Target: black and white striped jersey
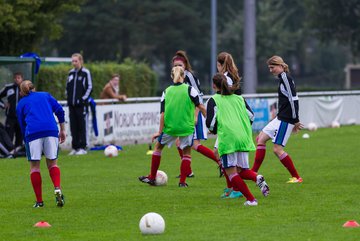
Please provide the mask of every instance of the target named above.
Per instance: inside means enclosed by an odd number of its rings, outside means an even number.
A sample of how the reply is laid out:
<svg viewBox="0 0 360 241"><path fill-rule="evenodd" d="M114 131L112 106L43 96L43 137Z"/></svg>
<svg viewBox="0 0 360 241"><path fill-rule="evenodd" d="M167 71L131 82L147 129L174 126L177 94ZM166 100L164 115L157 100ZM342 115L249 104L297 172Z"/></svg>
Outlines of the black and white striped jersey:
<svg viewBox="0 0 360 241"><path fill-rule="evenodd" d="M299 107L298 98L294 81L293 80L287 73L283 72L282 73L278 75L279 80L278 95L278 112L277 116L279 120L287 122L293 124L299 122L299 117L298 113L299 111Z"/></svg>
<svg viewBox="0 0 360 241"><path fill-rule="evenodd" d="M200 87L200 83L199 79L190 72L191 71L185 70L185 74L184 83L185 83L195 88L198 92L200 97L201 103L203 103L202 99L203 93Z"/></svg>

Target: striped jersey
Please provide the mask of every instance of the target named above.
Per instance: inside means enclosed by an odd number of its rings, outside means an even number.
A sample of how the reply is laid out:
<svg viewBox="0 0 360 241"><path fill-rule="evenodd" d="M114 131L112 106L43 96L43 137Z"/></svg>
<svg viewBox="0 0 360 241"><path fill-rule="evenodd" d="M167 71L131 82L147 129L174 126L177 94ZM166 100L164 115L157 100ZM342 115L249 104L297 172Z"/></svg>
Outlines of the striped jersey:
<svg viewBox="0 0 360 241"><path fill-rule="evenodd" d="M294 124L298 122L299 122L299 103L297 94L295 84L293 80L287 73L283 72L282 73L278 75L279 82L278 91L278 111L277 116L279 120L284 121L288 123Z"/></svg>

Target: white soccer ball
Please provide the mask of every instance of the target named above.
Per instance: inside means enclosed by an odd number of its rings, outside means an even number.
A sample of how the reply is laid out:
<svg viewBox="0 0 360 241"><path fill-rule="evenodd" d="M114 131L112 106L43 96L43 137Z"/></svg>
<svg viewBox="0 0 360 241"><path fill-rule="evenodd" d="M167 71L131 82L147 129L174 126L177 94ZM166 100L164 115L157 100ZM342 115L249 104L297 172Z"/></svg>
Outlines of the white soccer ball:
<svg viewBox="0 0 360 241"><path fill-rule="evenodd" d="M304 133L302 136L302 138L306 139L310 138L310 135L308 133Z"/></svg>
<svg viewBox="0 0 360 241"><path fill-rule="evenodd" d="M308 129L308 130L312 131L316 131L318 127L317 126L315 123L311 122L312 123L309 123L307 127Z"/></svg>
<svg viewBox="0 0 360 241"><path fill-rule="evenodd" d="M331 127L334 128L340 128L340 123L338 121L334 121L331 123Z"/></svg>
<svg viewBox="0 0 360 241"><path fill-rule="evenodd" d="M164 232L165 228L165 222L161 215L157 214L159 213L150 212L150 213L145 214L141 219L139 223L139 227L142 234L160 234Z"/></svg>
<svg viewBox="0 0 360 241"><path fill-rule="evenodd" d="M158 170L156 176L155 181L155 185L158 186L166 185L168 180L168 176L167 175L164 171Z"/></svg>
<svg viewBox="0 0 360 241"><path fill-rule="evenodd" d="M113 145L110 145L106 147L104 151L105 156L110 157L114 157L118 156L118 151L117 147Z"/></svg>

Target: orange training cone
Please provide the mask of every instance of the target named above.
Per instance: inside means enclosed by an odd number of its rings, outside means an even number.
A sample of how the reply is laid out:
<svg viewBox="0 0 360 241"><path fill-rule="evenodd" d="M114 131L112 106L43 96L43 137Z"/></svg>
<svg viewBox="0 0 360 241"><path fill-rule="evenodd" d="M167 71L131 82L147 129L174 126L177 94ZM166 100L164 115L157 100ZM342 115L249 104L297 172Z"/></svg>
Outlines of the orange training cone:
<svg viewBox="0 0 360 241"><path fill-rule="evenodd" d="M354 220L350 220L346 222L343 226L344 227L359 227L360 225Z"/></svg>
<svg viewBox="0 0 360 241"><path fill-rule="evenodd" d="M51 226L48 222L44 221L39 221L41 222L37 222L34 226L35 227L44 228L51 227Z"/></svg>

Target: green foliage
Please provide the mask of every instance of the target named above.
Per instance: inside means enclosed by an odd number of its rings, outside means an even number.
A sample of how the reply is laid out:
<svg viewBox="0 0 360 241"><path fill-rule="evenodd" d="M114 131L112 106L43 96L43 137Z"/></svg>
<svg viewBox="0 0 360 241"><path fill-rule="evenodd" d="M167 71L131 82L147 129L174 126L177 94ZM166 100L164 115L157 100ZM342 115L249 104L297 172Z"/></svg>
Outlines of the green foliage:
<svg viewBox="0 0 360 241"><path fill-rule="evenodd" d="M59 166L61 170L62 186L66 202L63 208L56 208L53 193L53 189L44 158L41 162L41 172L43 180L43 195L45 206L41 209L35 209L31 207L35 199L29 178L29 165L25 158L9 159L1 159L0 168L4 174L0 176L0 189L1 195L0 218L3 222L0 228L3 240L9 241L44 240L78 240L95 241L106 240L201 241L243 240L310 241L354 241L359 239L360 228L343 228L342 225L349 220L360 222L358 185L359 161L357 147L360 125L335 129L321 129L310 133L310 139L301 138L302 133L292 136L286 148L304 181L302 184L286 184L289 174L272 152L272 144L268 142L266 158L260 170L270 187L270 195L265 199L253 181L245 181L260 204L255 207L244 207L244 198L233 200L221 200L220 195L225 185L225 178L218 178L218 170L214 162L194 151L192 153L192 168L196 177L188 180L189 188L181 188L177 187L180 161L176 148L164 148L160 167L169 177L167 186L153 187L138 181L137 176L149 174L151 156L146 155L147 145L137 145L125 146L117 158L106 158L101 151L91 151L87 156L69 156L64 151L59 154ZM164 234L142 236L138 225L141 217L148 212L157 212L163 216L166 226ZM47 229L33 228L34 223L45 220L53 226ZM210 148L214 144L214 138L202 143ZM250 162L253 163L254 153L250 153Z"/></svg>
<svg viewBox="0 0 360 241"><path fill-rule="evenodd" d="M129 97L136 97L153 96L157 88L157 79L156 75L147 64L142 62L138 63L127 58L122 64L100 62L98 63L93 63L85 64L85 67L89 69L92 77L93 89L91 96L96 99L100 97L100 94L104 86L110 79L112 74L117 73L121 75L120 88L120 92L125 94ZM41 67L36 84L37 89L41 91L46 91L52 94L56 98L60 100L65 99L65 93L67 77L69 71L72 67L66 64L58 64L60 65L45 66L47 65Z"/></svg>
<svg viewBox="0 0 360 241"><path fill-rule="evenodd" d="M308 9L310 26L314 29L314 34L324 42L328 42L335 39L344 44L350 44L354 57L360 57L360 3L358 0L329 0L325 1L321 0L307 0L306 3Z"/></svg>
<svg viewBox="0 0 360 241"><path fill-rule="evenodd" d="M45 36L51 39L57 39L61 36L62 28L59 22L59 17L63 16L64 13L71 11L78 11L80 10L79 6L85 1L83 0L53 1L54 0L20 0L12 1L0 0L0 34L1 38L0 45L0 55L19 55L25 52L35 51Z"/></svg>

